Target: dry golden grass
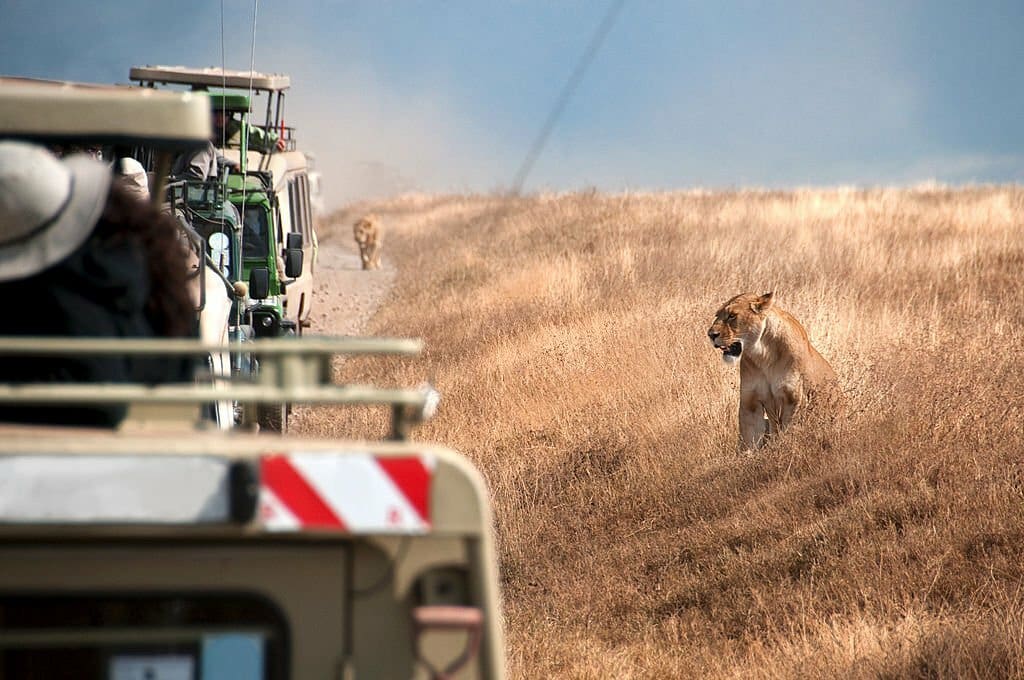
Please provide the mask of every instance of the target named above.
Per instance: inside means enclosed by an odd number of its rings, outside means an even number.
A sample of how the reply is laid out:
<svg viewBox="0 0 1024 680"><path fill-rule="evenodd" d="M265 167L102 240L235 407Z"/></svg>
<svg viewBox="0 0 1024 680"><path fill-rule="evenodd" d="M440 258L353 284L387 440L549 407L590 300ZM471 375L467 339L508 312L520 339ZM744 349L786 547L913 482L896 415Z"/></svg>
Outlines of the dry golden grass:
<svg viewBox="0 0 1024 680"><path fill-rule="evenodd" d="M694 677L1024 677L1024 334L1021 275L1024 270L1024 188L926 189L907 190L551 195L532 198L412 197L369 206L390 224L390 257L400 270L395 294L375 320L373 333L424 337L429 350L417 363L351 362L342 367L345 379L416 382L430 375L444 395L440 417L418 430L415 438L446 443L470 456L488 479L496 511L512 677L623 678ZM768 290L807 327L813 342L839 372L849 407L836 425L797 427L756 455L737 453L738 372L723 363L704 335L715 309L735 292ZM385 423L380 413L324 413L308 429L336 436L377 435Z"/></svg>

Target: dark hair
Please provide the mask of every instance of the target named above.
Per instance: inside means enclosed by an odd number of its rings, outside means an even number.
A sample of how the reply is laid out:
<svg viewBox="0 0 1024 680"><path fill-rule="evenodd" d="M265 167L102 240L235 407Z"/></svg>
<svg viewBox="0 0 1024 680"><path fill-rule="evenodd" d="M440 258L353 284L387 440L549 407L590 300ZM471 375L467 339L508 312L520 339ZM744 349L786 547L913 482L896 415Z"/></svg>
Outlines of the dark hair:
<svg viewBox="0 0 1024 680"><path fill-rule="evenodd" d="M196 313L189 291L188 276L189 272L188 251L180 229L174 217L142 199L115 181L111 186L107 204L91 238L114 242L126 240L137 245L145 261L148 278L149 291L145 306L146 315L157 336L187 336L195 333Z"/></svg>

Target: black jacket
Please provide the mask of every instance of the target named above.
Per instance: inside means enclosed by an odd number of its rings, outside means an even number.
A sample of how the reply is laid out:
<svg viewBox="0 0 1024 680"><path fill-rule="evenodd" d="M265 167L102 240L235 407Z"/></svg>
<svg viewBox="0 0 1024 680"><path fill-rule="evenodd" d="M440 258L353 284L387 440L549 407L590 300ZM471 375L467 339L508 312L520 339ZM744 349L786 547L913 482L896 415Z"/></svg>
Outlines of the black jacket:
<svg viewBox="0 0 1024 680"><path fill-rule="evenodd" d="M0 283L0 299L3 303L0 319L0 336L72 336L130 338L155 336L153 325L146 315L146 304L149 288L147 269L139 247L130 240L99 239L94 236L62 262L29 278ZM38 357L0 357L0 382L11 383L96 382L135 383L189 382L192 378L193 362L179 359L145 359L122 356ZM122 404L49 406L0 404L0 421L75 425L116 426L125 416L128 407Z"/></svg>

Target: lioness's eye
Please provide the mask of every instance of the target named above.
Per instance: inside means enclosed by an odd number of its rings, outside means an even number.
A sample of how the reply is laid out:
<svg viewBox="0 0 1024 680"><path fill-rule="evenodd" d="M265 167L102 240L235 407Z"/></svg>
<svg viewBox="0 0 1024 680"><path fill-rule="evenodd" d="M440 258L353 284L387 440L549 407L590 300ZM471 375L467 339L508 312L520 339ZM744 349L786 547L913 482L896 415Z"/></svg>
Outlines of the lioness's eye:
<svg viewBox="0 0 1024 680"><path fill-rule="evenodd" d="M729 313L727 317L727 321L732 321L736 319L736 314L734 313Z"/></svg>

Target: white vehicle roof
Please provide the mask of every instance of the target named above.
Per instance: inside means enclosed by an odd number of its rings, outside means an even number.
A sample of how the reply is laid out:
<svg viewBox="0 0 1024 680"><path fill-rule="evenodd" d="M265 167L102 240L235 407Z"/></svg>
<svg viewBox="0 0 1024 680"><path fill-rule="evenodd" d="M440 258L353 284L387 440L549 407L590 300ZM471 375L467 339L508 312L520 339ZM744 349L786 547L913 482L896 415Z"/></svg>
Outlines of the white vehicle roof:
<svg viewBox="0 0 1024 680"><path fill-rule="evenodd" d="M14 138L45 142L88 140L98 144L130 143L158 147L200 146L206 144L212 128L209 99L203 93L159 91L148 88L90 84L21 78L0 77L0 138Z"/></svg>
<svg viewBox="0 0 1024 680"><path fill-rule="evenodd" d="M247 151L249 169L257 169L268 170L272 173L274 190L281 191L285 187L288 173L293 171L309 169L308 158L303 152L293 151L276 152L268 156L257 151ZM240 153L238 149L225 149L220 151L226 158L235 162L240 162Z"/></svg>
<svg viewBox="0 0 1024 680"><path fill-rule="evenodd" d="M140 66L130 68L130 80L148 84L178 84L208 87L217 87L233 89L251 89L259 91L281 91L290 88L290 76L282 74L268 74L251 71L230 70L217 67L196 68L181 66Z"/></svg>

